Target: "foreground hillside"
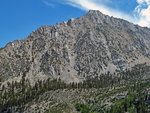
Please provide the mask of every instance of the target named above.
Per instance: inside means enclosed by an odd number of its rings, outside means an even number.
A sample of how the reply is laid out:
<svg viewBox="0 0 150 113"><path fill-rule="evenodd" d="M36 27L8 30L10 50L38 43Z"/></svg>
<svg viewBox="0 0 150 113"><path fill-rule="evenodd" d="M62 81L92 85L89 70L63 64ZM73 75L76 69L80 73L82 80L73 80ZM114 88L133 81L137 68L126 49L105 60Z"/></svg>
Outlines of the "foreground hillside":
<svg viewBox="0 0 150 113"><path fill-rule="evenodd" d="M60 79L56 79L52 80L48 79L43 81L39 81L33 86L31 86L29 81L24 79L20 82L8 82L7 87L3 85L0 94L0 113L40 113L97 113L122 113L126 112L135 113L149 113L150 109L149 110L150 102L150 79L142 79L144 75L150 74L150 67L145 64L140 64L132 68L132 70L127 70L122 72L118 70L117 76L113 76L109 73L105 75L101 75L100 77L91 78L89 77L81 83L73 83L67 84Z"/></svg>

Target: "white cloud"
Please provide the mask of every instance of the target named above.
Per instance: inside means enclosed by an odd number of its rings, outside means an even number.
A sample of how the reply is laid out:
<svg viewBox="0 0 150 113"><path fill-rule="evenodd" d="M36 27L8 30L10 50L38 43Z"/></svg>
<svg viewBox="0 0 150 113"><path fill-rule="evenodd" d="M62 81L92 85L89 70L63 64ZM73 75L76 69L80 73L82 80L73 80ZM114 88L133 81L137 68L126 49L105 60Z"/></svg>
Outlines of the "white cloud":
<svg viewBox="0 0 150 113"><path fill-rule="evenodd" d="M149 5L147 9L143 9L141 12L142 16L145 16L146 20L149 20L150 22L150 7Z"/></svg>
<svg viewBox="0 0 150 113"><path fill-rule="evenodd" d="M139 19L138 24L142 26L145 26L150 27L150 0L137 0L138 5L135 9L135 13L137 18Z"/></svg>
<svg viewBox="0 0 150 113"><path fill-rule="evenodd" d="M150 2L150 0L137 0L137 3L141 4L145 3L149 4Z"/></svg>
<svg viewBox="0 0 150 113"><path fill-rule="evenodd" d="M43 0L43 3L48 6L53 7L55 7L55 5L47 1Z"/></svg>
<svg viewBox="0 0 150 113"><path fill-rule="evenodd" d="M122 18L129 21L134 22L135 22L135 21L132 16L129 15L117 10L107 7L104 5L104 0L103 1L101 0L65 0L67 3L68 4L74 7L81 8L79 9L86 10L91 10L89 9L94 10L99 10L103 13L107 15L112 16L119 18ZM111 2L109 1L107 0L107 2Z"/></svg>
<svg viewBox="0 0 150 113"><path fill-rule="evenodd" d="M135 1L139 4L138 5L133 12L133 15L131 15L124 13L121 11L108 7L107 6L106 4L108 3L112 3L112 0L54 0L61 3L70 5L74 7L80 8L80 9L88 11L89 10L98 10L107 15L115 17L124 19L139 25L144 26L150 27L150 0L137 0ZM54 7L54 5L46 1L42 1L47 5L53 7Z"/></svg>

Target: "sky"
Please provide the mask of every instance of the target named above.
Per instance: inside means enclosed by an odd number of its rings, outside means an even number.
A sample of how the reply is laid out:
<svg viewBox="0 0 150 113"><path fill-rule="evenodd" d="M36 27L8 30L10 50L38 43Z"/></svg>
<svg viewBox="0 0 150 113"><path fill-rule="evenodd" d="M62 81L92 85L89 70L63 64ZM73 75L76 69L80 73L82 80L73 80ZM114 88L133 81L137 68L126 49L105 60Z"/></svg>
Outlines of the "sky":
<svg viewBox="0 0 150 113"><path fill-rule="evenodd" d="M25 38L32 32L39 28L40 27L46 25L54 25L59 22L60 23L64 21L68 21L71 18L75 18L80 17L87 13L89 9L95 10L99 10L103 13L107 15L115 17L124 19L136 24L140 25L144 27L150 27L150 0L0 0L0 47L4 47L8 42Z"/></svg>

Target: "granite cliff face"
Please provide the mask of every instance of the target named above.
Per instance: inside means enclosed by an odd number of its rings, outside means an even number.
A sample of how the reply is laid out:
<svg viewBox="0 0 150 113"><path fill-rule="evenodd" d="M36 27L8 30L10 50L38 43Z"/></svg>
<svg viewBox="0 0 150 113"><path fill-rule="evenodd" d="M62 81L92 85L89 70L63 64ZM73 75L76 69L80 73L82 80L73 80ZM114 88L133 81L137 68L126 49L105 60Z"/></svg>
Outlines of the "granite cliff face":
<svg viewBox="0 0 150 113"><path fill-rule="evenodd" d="M99 75L102 73L110 72L113 73L117 70L123 70L131 67L137 64L147 62L148 66L150 63L150 29L141 27L128 22L124 20L107 16L98 11L90 10L88 13L81 17L76 19L71 19L67 22L59 23L53 26L45 26L41 27L32 33L25 39L21 40L17 40L13 42L8 43L4 49L0 49L0 75L4 80L9 79L19 80L23 77L29 78L33 82L39 79L45 79L49 77L53 78L57 78L59 77L63 80L67 82L77 82L82 81L83 78L87 76L94 76Z"/></svg>

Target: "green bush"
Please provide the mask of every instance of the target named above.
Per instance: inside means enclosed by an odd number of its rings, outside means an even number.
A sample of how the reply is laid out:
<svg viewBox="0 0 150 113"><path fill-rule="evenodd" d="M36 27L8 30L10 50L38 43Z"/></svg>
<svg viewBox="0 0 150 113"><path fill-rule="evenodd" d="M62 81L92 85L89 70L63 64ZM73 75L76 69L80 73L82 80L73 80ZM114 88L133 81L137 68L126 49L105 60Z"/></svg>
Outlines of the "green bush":
<svg viewBox="0 0 150 113"><path fill-rule="evenodd" d="M88 106L89 105L77 103L76 106L75 106L77 111L81 111L81 113L88 113L90 109Z"/></svg>

